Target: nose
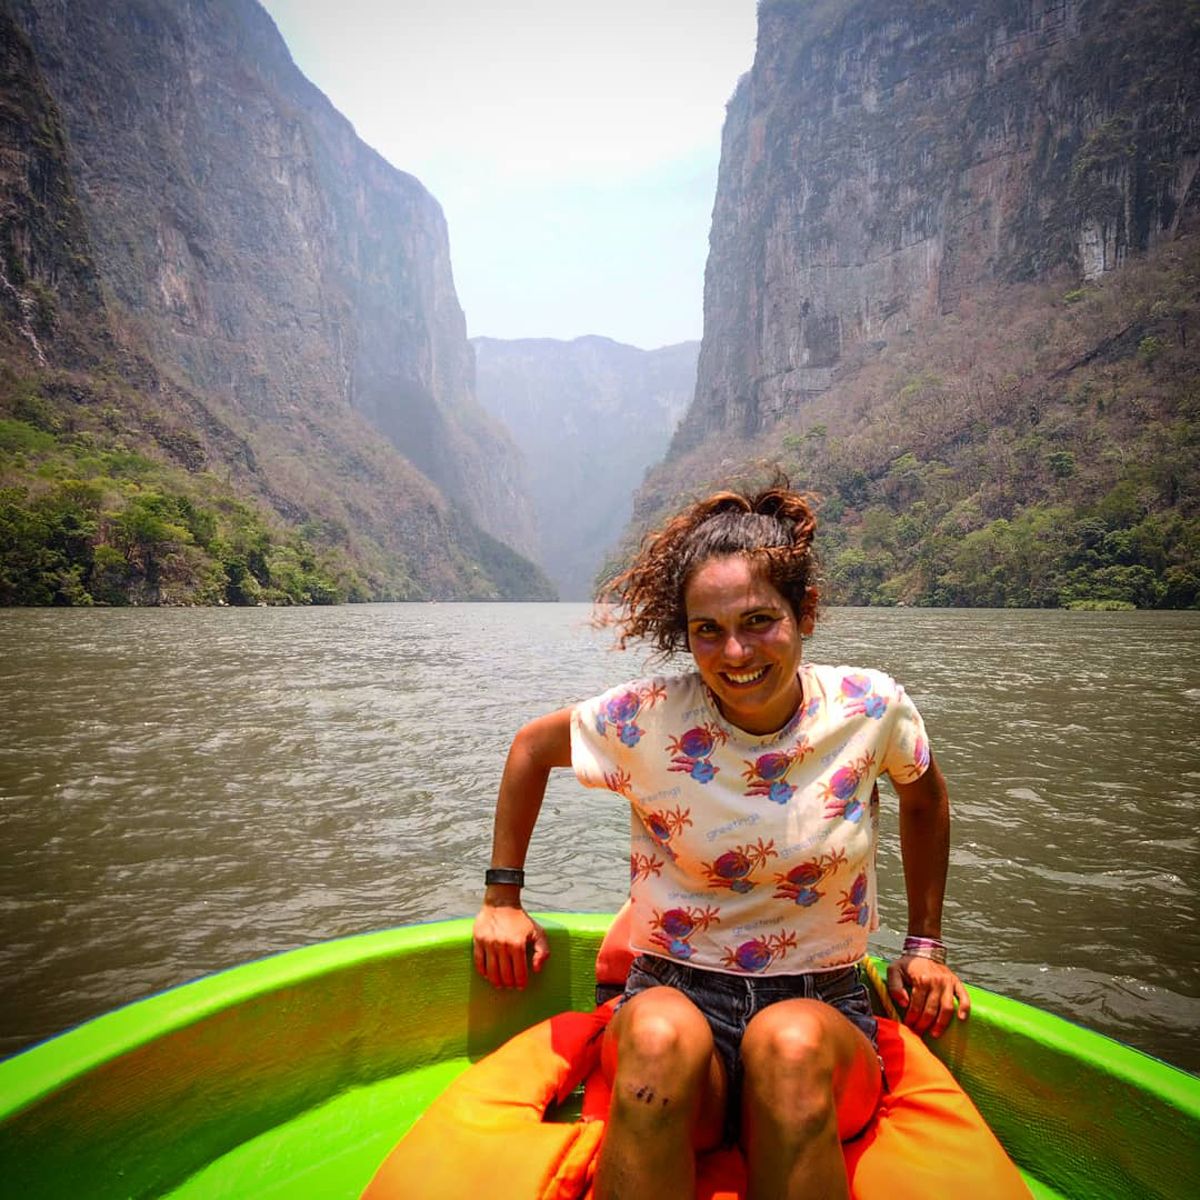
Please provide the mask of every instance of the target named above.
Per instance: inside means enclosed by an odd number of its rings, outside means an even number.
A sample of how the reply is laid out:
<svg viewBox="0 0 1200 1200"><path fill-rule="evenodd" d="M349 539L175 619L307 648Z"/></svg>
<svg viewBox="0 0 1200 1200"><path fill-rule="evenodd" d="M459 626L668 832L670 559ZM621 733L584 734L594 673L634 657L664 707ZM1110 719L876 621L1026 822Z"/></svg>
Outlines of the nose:
<svg viewBox="0 0 1200 1200"><path fill-rule="evenodd" d="M738 639L736 634L730 633L726 638L723 648L723 655L727 662L739 663L745 660L750 654L750 648Z"/></svg>

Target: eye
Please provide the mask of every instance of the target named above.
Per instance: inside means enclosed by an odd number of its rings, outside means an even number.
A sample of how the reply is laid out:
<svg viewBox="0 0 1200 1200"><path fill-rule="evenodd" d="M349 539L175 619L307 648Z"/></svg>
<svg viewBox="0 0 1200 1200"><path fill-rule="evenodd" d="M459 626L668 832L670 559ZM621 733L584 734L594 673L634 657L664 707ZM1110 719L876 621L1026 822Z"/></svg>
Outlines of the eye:
<svg viewBox="0 0 1200 1200"><path fill-rule="evenodd" d="M766 613L754 613L746 621L747 626L754 628L766 628L773 624L778 618L772 614Z"/></svg>
<svg viewBox="0 0 1200 1200"><path fill-rule="evenodd" d="M703 639L711 639L719 634L719 627L716 623L709 621L702 621L695 624L690 628L693 636Z"/></svg>

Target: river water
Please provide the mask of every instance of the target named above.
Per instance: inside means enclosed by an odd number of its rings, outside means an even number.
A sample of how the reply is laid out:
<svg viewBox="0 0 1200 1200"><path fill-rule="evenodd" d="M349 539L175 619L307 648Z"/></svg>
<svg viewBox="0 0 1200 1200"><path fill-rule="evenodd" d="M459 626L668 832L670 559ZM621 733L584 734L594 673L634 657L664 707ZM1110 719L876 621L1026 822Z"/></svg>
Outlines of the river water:
<svg viewBox="0 0 1200 1200"><path fill-rule="evenodd" d="M611 650L611 636L589 628L587 605L425 605L233 610L0 610L0 1055L118 1005L248 959L345 934L475 912L489 849L493 797L510 737L523 720L641 673L644 655ZM1055 1011L1193 1071L1200 1071L1200 950L1197 797L1200 792L1200 614L838 609L828 611L805 652L813 660L879 666L899 677L917 701L951 789L955 830L944 933L963 978ZM615 796L582 790L566 771L554 775L528 861L527 905L540 910L613 910L627 889L627 814ZM878 951L894 953L903 937L905 914L893 795L885 783Z"/></svg>

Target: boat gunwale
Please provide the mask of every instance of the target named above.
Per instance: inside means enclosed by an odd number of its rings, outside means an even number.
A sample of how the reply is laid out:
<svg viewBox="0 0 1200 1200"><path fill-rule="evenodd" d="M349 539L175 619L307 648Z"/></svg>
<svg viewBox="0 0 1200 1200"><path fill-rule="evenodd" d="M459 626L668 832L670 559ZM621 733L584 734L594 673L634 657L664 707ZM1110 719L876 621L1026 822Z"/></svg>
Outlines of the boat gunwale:
<svg viewBox="0 0 1200 1200"><path fill-rule="evenodd" d="M0 1120L11 1118L90 1072L154 1042L218 1014L292 987L345 969L388 960L403 952L451 944L457 935L469 931L471 921L466 918L448 918L368 931L283 950L191 979L117 1007L27 1047L0 1062Z"/></svg>
<svg viewBox="0 0 1200 1200"><path fill-rule="evenodd" d="M203 1023L276 996L283 1013L292 994L327 977L350 983L359 971L365 980L377 965L387 967L415 952L442 952L468 960L472 919L459 917L364 932L279 952L195 979L122 1006L21 1051L0 1063L0 1127L53 1100L54 1094L84 1084L89 1074ZM1031 1134L1021 1126L1021 1113L1006 1110L1008 1075L997 1068L1014 1042L1029 1049L1014 1066L1051 1064L1051 1085L1067 1081L1063 1091L1118 1096L1133 1092L1153 1129L1168 1109L1175 1114L1165 1123L1176 1129L1200 1128L1200 1078L1070 1020L981 988L972 988L973 1013L963 1025L955 1021L942 1039L929 1042L932 1050L962 1082L989 1120L1009 1127L1018 1142ZM612 920L612 913L535 913L560 953L576 946L590 958ZM566 1001L584 982L571 976L570 953L553 954L542 1000ZM509 1017L539 1006L536 982L525 994L497 994L496 1008L507 1006ZM1029 1096L1039 1078L1036 1073L1012 1082ZM345 1077L350 1087L363 1081L352 1069ZM1075 1128L1065 1125L1067 1141L1078 1141ZM487 987L472 976L474 996ZM485 1053L492 1045L479 1044L474 1049Z"/></svg>
<svg viewBox="0 0 1200 1200"><path fill-rule="evenodd" d="M459 916L364 932L285 950L203 976L131 1002L24 1049L0 1063L0 1121L8 1121L99 1068L213 1016L327 976L384 963L418 950L467 948L472 919ZM971 1029L993 1029L1078 1064L1173 1110L1200 1127L1200 1077L1070 1020L982 988L972 987L973 1016L961 1026L955 1021L942 1039L929 1044L955 1075L970 1074L969 1045ZM599 942L612 920L612 913L535 913L553 939L582 936Z"/></svg>

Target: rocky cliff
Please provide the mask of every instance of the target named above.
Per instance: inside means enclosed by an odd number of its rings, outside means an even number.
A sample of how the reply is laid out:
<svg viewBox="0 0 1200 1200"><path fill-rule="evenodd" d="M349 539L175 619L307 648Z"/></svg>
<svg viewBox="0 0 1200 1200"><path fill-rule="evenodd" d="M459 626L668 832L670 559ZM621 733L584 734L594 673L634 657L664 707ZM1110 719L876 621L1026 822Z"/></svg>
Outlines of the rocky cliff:
<svg viewBox="0 0 1200 1200"><path fill-rule="evenodd" d="M86 232L68 170L62 132L53 103L40 83L31 50L6 13L0 8L0 147L0 231L0 312L9 331L39 366L48 363L43 342L57 333L61 354L79 353L78 337L69 337L64 318L99 311L102 303L96 271L89 255ZM55 294L42 282L32 287L33 281L53 281Z"/></svg>
<svg viewBox="0 0 1200 1200"><path fill-rule="evenodd" d="M184 394L256 451L251 488L288 521L341 529L370 543L363 552L401 594L548 594L544 580L499 544L531 550L534 524L528 499L519 491L519 458L506 433L475 401L472 355L453 285L445 223L438 205L420 184L377 156L294 66L274 25L254 0L3 0L7 55L29 53L28 75L4 90L6 303L30 328L39 295L57 305L57 336L43 347L23 338L34 367L77 367L66 350L65 316L89 308L123 352L135 355L168 392ZM46 200L39 173L52 158L57 209L70 215L70 242L80 250L67 262L53 248L64 228ZM481 566L481 555L505 560L503 587ZM46 97L41 114L29 105L34 94Z"/></svg>
<svg viewBox="0 0 1200 1200"><path fill-rule="evenodd" d="M480 403L509 429L525 457L540 534L538 557L563 599L591 599L596 574L630 516L633 495L647 468L661 457L694 392L699 343L689 342L649 351L593 336L570 341L474 339Z"/></svg>
<svg viewBox="0 0 1200 1200"><path fill-rule="evenodd" d="M1092 280L1176 233L1185 208L1197 205L1200 152L1200 31L1194 6L1170 2L1120 3L1115 0L970 0L962 3L880 0L763 0L755 62L728 106L705 286L705 327L695 402L673 443L676 456L715 434L753 437L799 407L924 318L953 311L964 295L987 283L1038 279L1060 267Z"/></svg>
<svg viewBox="0 0 1200 1200"><path fill-rule="evenodd" d="M834 603L1178 608L1200 606L1200 420L1195 403L1200 315L1200 9L1171 0L1119 3L1109 0L802 0L762 0L755 62L728 105L705 285L705 323L696 394L668 454L640 488L626 545L686 498L733 480L761 483L778 467L820 499L823 596Z"/></svg>

